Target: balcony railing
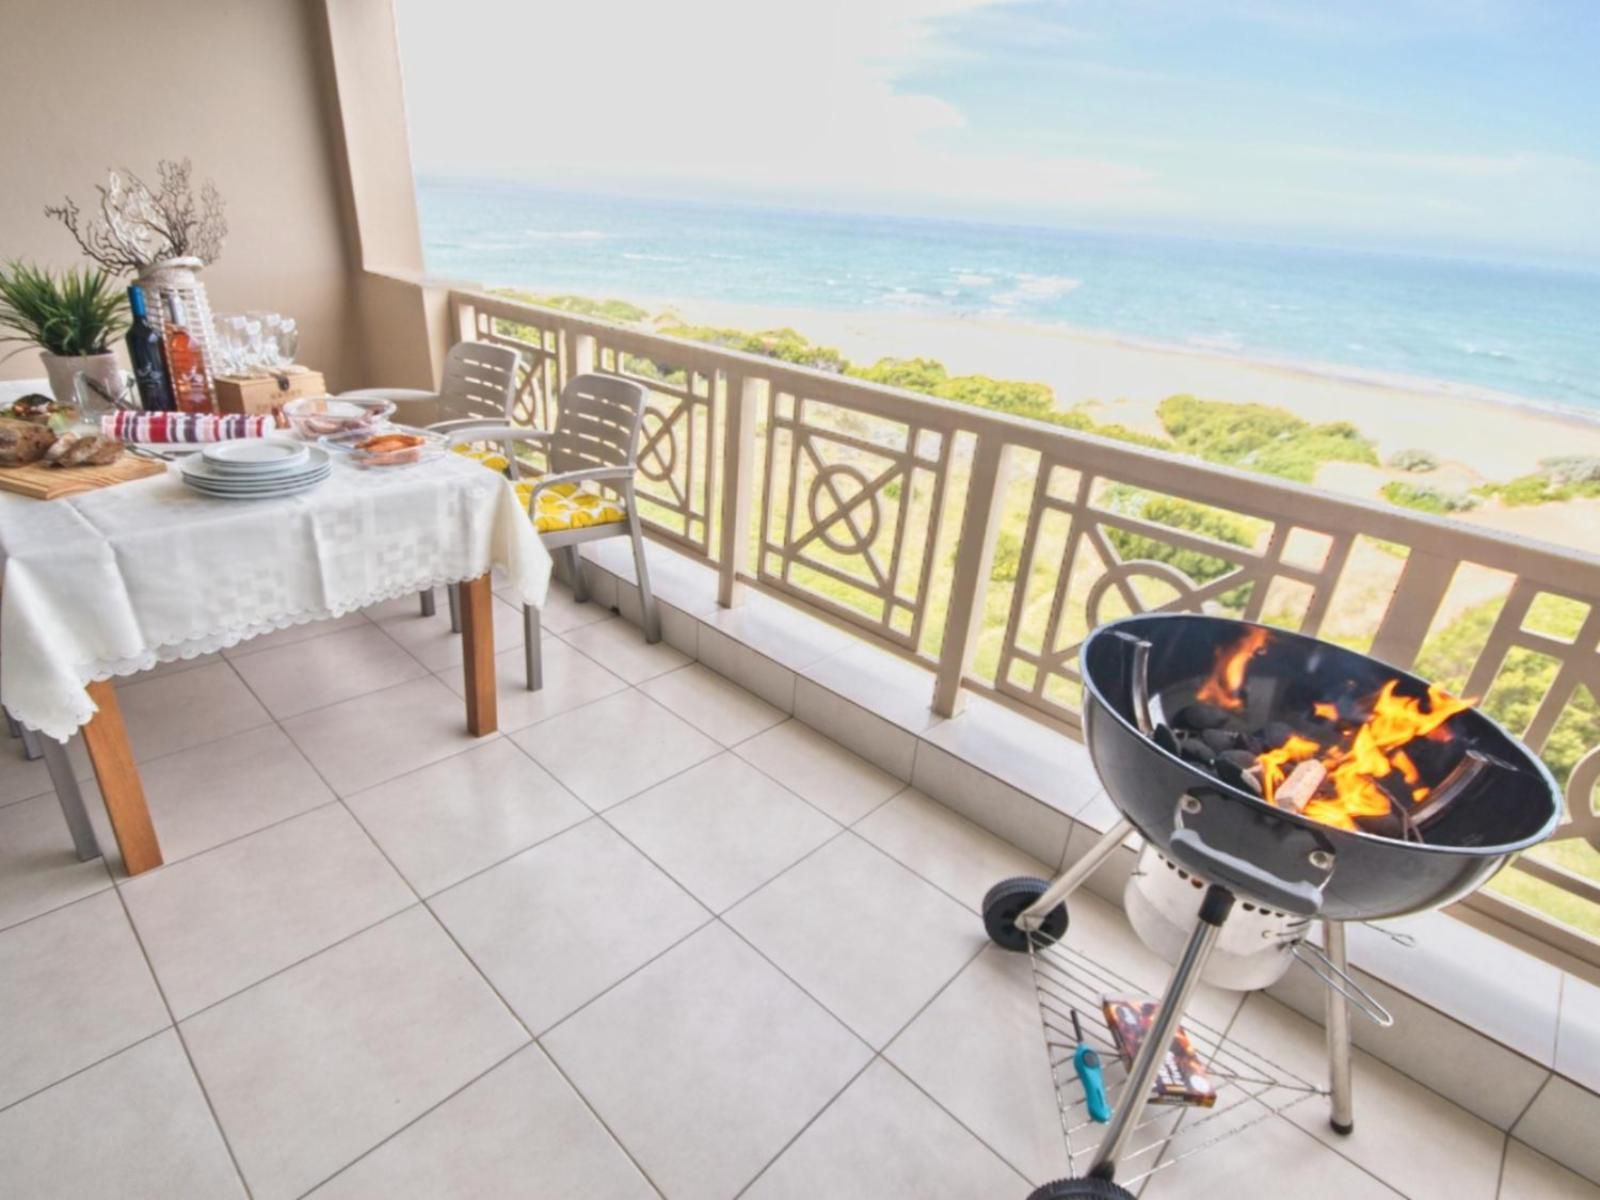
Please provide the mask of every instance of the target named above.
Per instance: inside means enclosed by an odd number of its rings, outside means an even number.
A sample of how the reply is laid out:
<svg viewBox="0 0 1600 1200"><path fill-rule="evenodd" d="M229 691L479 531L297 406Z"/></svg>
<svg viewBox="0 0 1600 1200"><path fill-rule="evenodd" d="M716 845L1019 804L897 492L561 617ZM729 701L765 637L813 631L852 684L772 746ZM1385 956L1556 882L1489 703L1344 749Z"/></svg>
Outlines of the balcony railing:
<svg viewBox="0 0 1600 1200"><path fill-rule="evenodd" d="M979 693L1071 732L1081 721L1077 646L1096 624L1130 612L1210 608L1340 641L1480 698L1547 760L1566 786L1568 815L1552 843L1521 858L1467 907L1543 945L1600 965L1600 747L1592 740L1600 691L1600 558L969 406L477 293L453 292L458 336L515 346L524 357L517 416L548 427L564 380L584 369L626 373L652 390L638 493L652 535L717 568L721 604L733 604L738 587L755 587L933 669L933 710L953 716L966 692Z"/></svg>

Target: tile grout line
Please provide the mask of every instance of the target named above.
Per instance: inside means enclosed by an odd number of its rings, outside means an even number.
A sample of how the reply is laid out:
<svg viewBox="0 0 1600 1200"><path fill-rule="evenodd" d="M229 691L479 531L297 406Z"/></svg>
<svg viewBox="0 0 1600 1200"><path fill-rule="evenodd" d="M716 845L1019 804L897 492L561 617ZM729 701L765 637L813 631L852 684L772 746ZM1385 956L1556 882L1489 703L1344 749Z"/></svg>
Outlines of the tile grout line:
<svg viewBox="0 0 1600 1200"><path fill-rule="evenodd" d="M193 1078L199 1088L215 1127L247 1197L254 1196L209 1091L194 1059L172 1007L170 1000L151 959L143 938L119 888L114 889L125 920L139 950L147 971L171 1023L169 1027L177 1038Z"/></svg>

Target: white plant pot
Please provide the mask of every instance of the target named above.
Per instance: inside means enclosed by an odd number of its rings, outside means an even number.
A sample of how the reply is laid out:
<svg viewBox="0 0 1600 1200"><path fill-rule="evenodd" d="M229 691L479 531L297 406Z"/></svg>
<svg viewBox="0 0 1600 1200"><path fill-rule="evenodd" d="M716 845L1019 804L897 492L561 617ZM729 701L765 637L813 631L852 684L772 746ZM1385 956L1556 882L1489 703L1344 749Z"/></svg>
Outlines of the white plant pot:
<svg viewBox="0 0 1600 1200"><path fill-rule="evenodd" d="M55 401L63 405L76 406L78 402L75 385L78 372L84 372L109 394L116 395L121 391L121 368L113 352L83 356L58 356L46 351L41 351L41 357Z"/></svg>

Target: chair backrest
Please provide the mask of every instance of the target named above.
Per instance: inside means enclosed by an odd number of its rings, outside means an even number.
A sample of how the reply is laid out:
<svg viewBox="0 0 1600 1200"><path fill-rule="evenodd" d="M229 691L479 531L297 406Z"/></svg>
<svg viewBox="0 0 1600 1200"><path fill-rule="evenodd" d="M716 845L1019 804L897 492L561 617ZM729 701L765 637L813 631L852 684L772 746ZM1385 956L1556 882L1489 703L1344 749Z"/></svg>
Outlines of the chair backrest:
<svg viewBox="0 0 1600 1200"><path fill-rule="evenodd" d="M472 419L511 423L520 355L514 348L479 342L461 342L451 347L446 358L441 386L438 420Z"/></svg>
<svg viewBox="0 0 1600 1200"><path fill-rule="evenodd" d="M549 463L552 474L598 467L636 466L642 419L647 397L646 389L637 382L616 376L583 373L571 379L561 393L556 425L551 441Z"/></svg>

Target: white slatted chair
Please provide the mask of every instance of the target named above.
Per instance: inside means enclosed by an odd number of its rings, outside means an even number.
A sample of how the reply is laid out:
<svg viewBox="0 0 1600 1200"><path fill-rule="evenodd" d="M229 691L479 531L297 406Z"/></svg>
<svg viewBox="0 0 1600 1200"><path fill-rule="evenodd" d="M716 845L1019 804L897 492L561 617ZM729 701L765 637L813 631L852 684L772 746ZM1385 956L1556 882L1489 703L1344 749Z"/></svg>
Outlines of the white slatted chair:
<svg viewBox="0 0 1600 1200"><path fill-rule="evenodd" d="M625 535L631 539L641 603L644 634L650 644L661 640L659 618L650 583L634 488L646 388L632 380L601 374L582 374L572 379L561 392L555 430L538 430L506 424L460 425L449 434L457 445L524 442L541 444L546 454L547 474L519 479L515 456L508 454L515 486L545 547L564 557L577 601L587 600L578 548L584 542ZM538 610L524 604L526 687L536 691L543 685Z"/></svg>

